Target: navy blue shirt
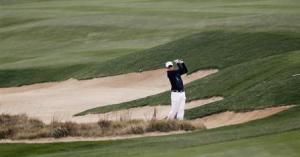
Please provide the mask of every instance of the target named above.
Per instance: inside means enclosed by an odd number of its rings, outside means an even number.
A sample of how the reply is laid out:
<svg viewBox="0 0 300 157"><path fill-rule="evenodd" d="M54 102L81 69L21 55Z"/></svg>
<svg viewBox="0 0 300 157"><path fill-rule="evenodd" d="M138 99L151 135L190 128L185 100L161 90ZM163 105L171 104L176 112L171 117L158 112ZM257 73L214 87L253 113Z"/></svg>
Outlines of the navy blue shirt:
<svg viewBox="0 0 300 157"><path fill-rule="evenodd" d="M167 75L171 84L171 90L174 91L184 91L184 87L183 82L181 78L181 75L186 74L188 71L184 63L177 63L178 69L176 70L167 71Z"/></svg>

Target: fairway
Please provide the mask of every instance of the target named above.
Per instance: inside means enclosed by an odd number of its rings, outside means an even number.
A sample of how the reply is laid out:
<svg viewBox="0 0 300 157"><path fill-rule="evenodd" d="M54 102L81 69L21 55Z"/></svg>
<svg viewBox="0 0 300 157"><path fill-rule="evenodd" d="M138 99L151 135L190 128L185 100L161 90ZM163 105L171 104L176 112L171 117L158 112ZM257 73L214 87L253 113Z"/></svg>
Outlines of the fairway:
<svg viewBox="0 0 300 157"><path fill-rule="evenodd" d="M296 157L300 154L300 0L119 0L0 0L0 153L0 157L130 157ZM187 100L184 123L166 121L156 123L157 114L162 120L168 113L171 101L168 80L164 66L165 62L182 58L188 69L188 75L183 77ZM82 142L33 143L48 138L54 141L58 138L64 139L81 138ZM172 126L185 133L171 135L173 130L165 126ZM85 141L85 139L103 138L116 140ZM11 140L27 141L32 139L31 144L15 143ZM124 116L117 113L126 113L131 121L124 121ZM117 138L123 135L141 138ZM9 119L12 114L26 114ZM162 133L167 136L145 136L149 134L156 135ZM73 121L79 124L68 122L59 124L59 121ZM5 143L2 138L12 143ZM30 119L32 116L40 120Z"/></svg>
<svg viewBox="0 0 300 157"><path fill-rule="evenodd" d="M210 144L202 146L194 146L190 148L183 148L176 151L175 152L171 150L167 151L155 152L150 151L140 152L136 151L135 153L122 154L122 156L127 157L133 156L146 157L163 157L167 156L174 157L196 157L200 156L207 157L229 157L227 156L236 157L251 157L255 156L260 157L282 157L286 156L293 157L298 157L300 152L299 150L300 140L299 142L300 135L300 131L293 131L280 134L271 135L260 137L250 138L246 139L227 142L223 142L215 144ZM83 156L95 157L100 155L108 155L114 157L120 156L116 153L109 154L103 153L103 150L97 148L97 146L92 146L95 148L83 150L75 150L57 153L50 154L46 153L46 152L36 156L37 157L53 156L58 157L72 156L77 157L85 157ZM76 143L74 144L83 147L87 147L87 144ZM32 148L36 147L33 145L28 145L27 147Z"/></svg>
<svg viewBox="0 0 300 157"><path fill-rule="evenodd" d="M156 155L161 157L168 156L177 157L184 156L195 157L199 156L208 157L229 157L227 156L236 157L251 157L255 156L264 157L282 157L284 156L295 157L299 156L300 151L299 150L300 140L299 142L300 135L300 131L292 131L294 132L289 132L281 134L274 135L255 138L252 138L234 141L215 144L211 144L201 147L197 147L184 149L175 153L169 152L171 153L163 153Z"/></svg>
<svg viewBox="0 0 300 157"><path fill-rule="evenodd" d="M227 31L259 32L263 31L290 32L298 31L299 23L299 1L295 0L281 1L277 0L269 1L246 1L238 0L220 1L216 0L210 1L182 1L178 0L172 1L151 1L147 0L135 1L131 0L121 1L116 0L108 1L104 0L100 1L61 0L43 1L27 0L23 1L17 0L10 1L6 0L0 0L0 86L17 86L25 84L63 80L70 78L89 78L135 71L141 68L151 69L161 67L161 63L144 67L141 60L136 66L125 69L120 67L131 64L127 59L116 63L110 62L111 59L128 54L137 53L149 48L167 43L195 33L218 30ZM118 69L114 68L115 64L119 64Z"/></svg>

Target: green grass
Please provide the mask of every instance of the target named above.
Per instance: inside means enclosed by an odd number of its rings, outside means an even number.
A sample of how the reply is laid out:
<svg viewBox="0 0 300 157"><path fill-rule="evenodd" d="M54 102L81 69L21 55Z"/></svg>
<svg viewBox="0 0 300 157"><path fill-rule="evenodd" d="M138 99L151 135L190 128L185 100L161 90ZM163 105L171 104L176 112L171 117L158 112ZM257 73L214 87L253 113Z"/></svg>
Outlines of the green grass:
<svg viewBox="0 0 300 157"><path fill-rule="evenodd" d="M129 55L112 60L112 62L125 58L131 62L124 66L124 70L131 70L132 65L137 65L141 59L147 61L140 65L140 68L152 67L170 58L176 58L181 56L186 62L191 72L201 69L210 68L219 68L220 72L206 78L192 82L186 86L186 92L188 101L215 96L222 96L226 98L222 101L218 102L198 108L187 111L187 118L196 118L227 110L242 111L277 105L284 105L300 103L300 86L299 77L292 77L293 74L299 73L300 63L300 45L300 38L299 34L291 34L263 33L255 33L208 32L210 33L202 33L186 38L136 54ZM91 109L77 115L89 113L103 113L117 110L149 105L156 105L161 104L165 105L170 104L169 96L170 92L165 92L160 94L133 101Z"/></svg>
<svg viewBox="0 0 300 157"><path fill-rule="evenodd" d="M298 139L300 138L300 131L294 131L276 135L266 136L255 138L246 139L234 141L208 145L201 147L196 147L188 148L178 151L174 152L162 153L156 156L179 156L177 157L184 156L195 157L201 155L201 156L218 157L234 156L238 157L239 156L250 157L254 156L265 157L283 157L281 156L297 157L299 154L298 147L300 143Z"/></svg>
<svg viewBox="0 0 300 157"><path fill-rule="evenodd" d="M295 156L299 153L298 144L299 146L300 113L299 115L300 108L299 106L262 120L255 121L240 125L225 127L217 129L202 131L180 135L176 135L161 137L151 137L135 139L113 141L91 142L53 143L55 144L0 144L1 156L6 157L18 157L16 156L28 157L33 156L38 157L53 156L57 157L64 156L75 156L73 157L87 156L91 157L96 156L105 156L116 157L121 155L125 157L134 156L154 157L157 156L182 156L200 156L204 154L221 156L223 151L223 156L239 156L243 155L262 156L282 155L282 153L290 153L283 156ZM246 150L250 154L244 154ZM269 135L271 136L259 137L265 135ZM296 130L292 132L288 132L286 131Z"/></svg>
<svg viewBox="0 0 300 157"><path fill-rule="evenodd" d="M123 1L115 0L111 1L49 0L0 0L0 79L0 87L17 86L41 82L58 81L73 78L84 79L109 75L113 75L135 71L139 68L152 69L161 67L162 61L148 60L149 63L133 65L126 57L120 59L116 68L113 59L131 54L142 54L150 48L157 46L197 33L218 30L226 32L235 31L243 33L252 32L282 32L282 34L298 32L299 20L299 1L291 0L283 2L277 0L269 1L251 1L236 0L220 1L216 0L210 1L185 1L181 0L171 1L142 0L138 1L129 0ZM194 70L201 65L189 60L190 67ZM266 40L266 49L278 43L270 43ZM262 39L270 39L269 35L260 35ZM203 68L212 64L202 62ZM173 59L176 55L170 55ZM211 52L215 50L212 46Z"/></svg>
<svg viewBox="0 0 300 157"><path fill-rule="evenodd" d="M185 60L191 73L200 69L213 68L221 69L218 73L203 79L195 81L186 86L188 101L213 96L224 96L224 100L186 111L187 118L192 119L227 110L242 111L277 105L299 104L300 99L300 78L291 76L299 72L300 64L300 20L299 1L263 0L248 1L242 0L228 0L224 1L216 0L126 0L122 1L118 0L87 1L77 0L0 0L0 87L7 87L44 82L65 80L69 78L85 79L131 72L141 69L146 70L162 68L165 61L180 58ZM229 156L297 156L299 152L300 107L299 106L265 119L244 124L187 134L162 137L151 137L138 139L96 142L81 142L46 144L0 144L0 157L28 156L41 157L52 156L124 156ZM132 107L161 104L169 104L169 91L157 95L133 101L90 110L83 113L92 112L100 113Z"/></svg>

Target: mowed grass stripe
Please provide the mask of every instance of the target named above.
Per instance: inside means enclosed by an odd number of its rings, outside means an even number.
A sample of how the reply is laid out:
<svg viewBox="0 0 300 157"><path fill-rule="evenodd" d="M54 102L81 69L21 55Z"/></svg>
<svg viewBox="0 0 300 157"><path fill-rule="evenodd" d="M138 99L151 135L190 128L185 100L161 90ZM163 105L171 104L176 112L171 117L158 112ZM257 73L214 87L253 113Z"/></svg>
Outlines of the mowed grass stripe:
<svg viewBox="0 0 300 157"><path fill-rule="evenodd" d="M4 60L0 66L0 69L10 71L23 69L26 71L34 71L38 69L60 69L64 68L66 72L68 68L74 66L78 67L84 65L93 71L94 65L107 60L130 53L142 52L138 51L166 43L197 32L205 32L215 29L235 31L248 31L259 30L272 31L284 29L290 31L294 31L298 23L297 17L298 11L290 12L295 5L298 5L297 1L292 1L282 6L285 8L292 8L288 11L283 9L282 12L275 12L282 3L278 1L267 2L261 1L254 1L250 2L240 1L228 1L224 2L214 1L115 1L89 1L85 2L72 0L73 1L27 1L16 1L2 1L0 18L5 20L1 20L1 25L6 26L0 28L0 38L1 36L0 49L1 53L0 60ZM72 77L85 78L90 78L107 75L113 75L126 72L119 68L119 72L112 72L109 74L99 71L95 74L82 71L77 73L85 74L81 77L75 75L65 74L64 77L58 77L54 79L38 79L28 82L20 82L13 84L9 81L5 86L14 86L42 82L46 82L56 80L64 80ZM267 10L248 9L244 12L240 11L245 7L254 6L268 6ZM98 52L83 58L76 55L79 53ZM118 51L117 55L109 55L115 57L101 57L107 55L113 51ZM38 21L24 22L30 19L43 19ZM239 6L237 9L227 8L229 6ZM39 78L43 78L45 74L41 73ZM60 75L61 70L57 70L57 75ZM277 6L273 9L272 10L272 6ZM134 49L131 51L126 51L130 49Z"/></svg>

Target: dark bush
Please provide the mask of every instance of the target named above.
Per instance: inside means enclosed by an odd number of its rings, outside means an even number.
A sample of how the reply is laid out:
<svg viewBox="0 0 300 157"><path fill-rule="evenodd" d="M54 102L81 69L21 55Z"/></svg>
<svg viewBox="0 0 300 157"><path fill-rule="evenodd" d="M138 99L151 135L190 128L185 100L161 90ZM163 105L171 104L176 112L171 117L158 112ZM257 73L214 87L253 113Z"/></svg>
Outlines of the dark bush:
<svg viewBox="0 0 300 157"><path fill-rule="evenodd" d="M12 136L13 132L13 130L11 129L4 128L0 129L0 139L4 139Z"/></svg>
<svg viewBox="0 0 300 157"><path fill-rule="evenodd" d="M62 123L62 127L66 129L67 129L68 132L70 136L77 136L81 133L79 133L80 128L79 124L72 122L64 122L66 123Z"/></svg>
<svg viewBox="0 0 300 157"><path fill-rule="evenodd" d="M62 127L58 127L58 128L53 129L51 133L51 136L55 138L59 138L69 136L70 134L70 133L67 128Z"/></svg>
<svg viewBox="0 0 300 157"><path fill-rule="evenodd" d="M128 130L128 134L141 134L145 133L145 130L143 126L139 125L135 126L131 126L129 132Z"/></svg>
<svg viewBox="0 0 300 157"><path fill-rule="evenodd" d="M106 129L111 127L113 125L112 122L113 121L105 120L100 120L99 119L98 124L102 129Z"/></svg>
<svg viewBox="0 0 300 157"><path fill-rule="evenodd" d="M186 131L190 130L194 130L197 128L191 124L185 121L169 120L151 120L148 125L146 130L149 132L157 131L162 132L176 131L181 130L186 130Z"/></svg>

